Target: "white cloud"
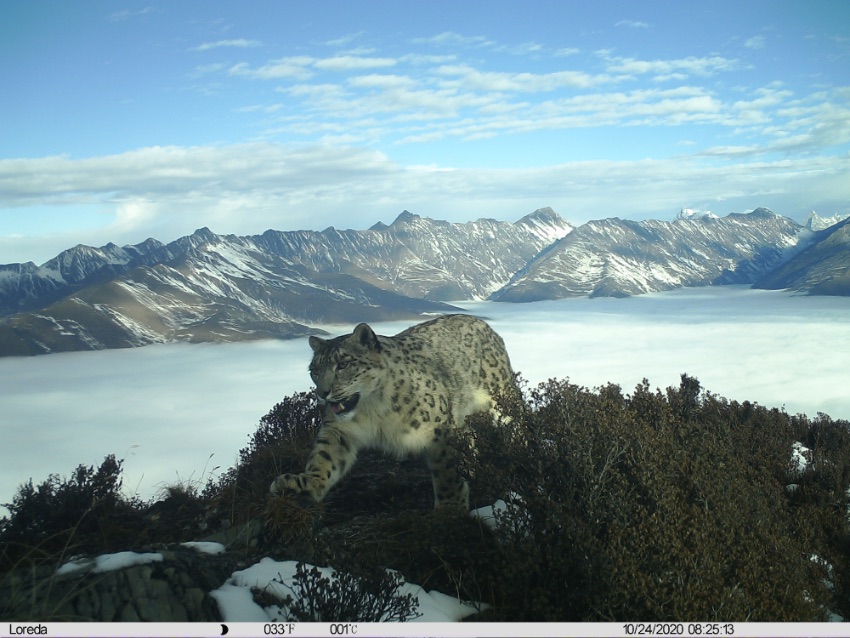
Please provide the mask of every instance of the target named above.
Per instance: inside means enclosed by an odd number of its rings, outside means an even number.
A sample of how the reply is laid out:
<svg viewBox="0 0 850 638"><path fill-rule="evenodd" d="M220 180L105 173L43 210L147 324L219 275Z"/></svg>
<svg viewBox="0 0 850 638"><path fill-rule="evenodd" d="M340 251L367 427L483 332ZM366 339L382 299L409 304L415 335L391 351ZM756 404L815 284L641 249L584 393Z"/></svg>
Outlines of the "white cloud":
<svg viewBox="0 0 850 638"><path fill-rule="evenodd" d="M370 75L356 76L348 79L347 82L350 86L361 88L388 89L408 89L415 86L419 83L410 77L391 74L368 74Z"/></svg>
<svg viewBox="0 0 850 638"><path fill-rule="evenodd" d="M271 60L258 66L244 62L231 66L227 74L265 80L298 80L298 84L284 84L273 88L294 100L288 106L289 119L262 122L266 138L283 135L308 142L308 131L321 131L319 124L352 127L355 122L381 116L382 122L368 125L368 131L335 131L333 138L315 137L311 141L320 141L418 144L451 139L468 140L546 130L618 126L679 126L685 124L712 124L733 128L732 135L762 134L777 123L777 108L792 97L788 90L774 85L749 90L754 97L733 101L700 84L699 79L742 69L740 61L717 55L711 56L648 60L614 56L611 51L596 51L605 71L597 73L574 69L536 72L484 70L449 56L421 56L413 53L398 57L343 55L329 57L293 56ZM451 31L436 37L437 41L468 40ZM631 86L643 80L642 88L629 91L604 91L610 87ZM248 104L244 109L270 113ZM646 87L671 86L666 92Z"/></svg>
<svg viewBox="0 0 850 638"><path fill-rule="evenodd" d="M364 35L365 32L361 30L355 33L348 34L340 37L328 40L323 43L327 46L336 47L347 46Z"/></svg>
<svg viewBox="0 0 850 638"><path fill-rule="evenodd" d="M709 76L722 72L735 70L740 66L738 61L720 56L698 57L691 57L667 60L642 60L633 58L611 57L609 52L601 52L602 57L607 58L609 72L634 75L655 74L662 76L668 76L674 73L685 73L690 75Z"/></svg>
<svg viewBox="0 0 850 638"><path fill-rule="evenodd" d="M540 102L511 102L495 91L484 96L467 96L466 106L476 108L476 116L453 122L449 125L443 122L435 122L433 131L417 131L402 139L403 144L452 137L473 139L496 134L513 134L536 131L615 126L658 125L676 125L686 122L724 123L728 118L722 102L697 87L681 87L674 89L662 89L584 94L566 98L554 98ZM559 79L545 77L529 78L508 76L503 78L479 78L482 83L487 82L492 90L500 86L505 93L525 82L543 91L549 83ZM467 86L466 82L458 81L457 86ZM488 96L490 101L480 99Z"/></svg>
<svg viewBox="0 0 850 638"><path fill-rule="evenodd" d="M251 68L248 63L239 63L231 67L228 71L229 75L236 76L245 76L256 79L269 80L287 78L306 79L312 77L313 73L308 67L314 63L314 58L307 56L290 56L271 61L265 65L255 69Z"/></svg>
<svg viewBox="0 0 850 638"><path fill-rule="evenodd" d="M153 7L148 6L137 10L123 10L113 13L108 16L108 20L115 22L123 22L138 17L150 14L154 12Z"/></svg>
<svg viewBox="0 0 850 638"><path fill-rule="evenodd" d="M262 80L274 80L290 78L299 79L308 79L314 76L317 71L341 72L360 71L368 69L392 67L398 63L397 59L382 57L371 57L355 55L342 55L326 58L316 58L309 56L291 56L269 61L265 65L255 68L246 62L242 62L232 66L227 72L232 76L242 76Z"/></svg>
<svg viewBox="0 0 850 638"><path fill-rule="evenodd" d="M279 103L256 105L251 105L240 107L236 111L247 113L258 112L268 113L267 114L275 113L285 108L285 104L277 102Z"/></svg>
<svg viewBox="0 0 850 638"><path fill-rule="evenodd" d="M617 27L625 27L637 29L647 29L651 26L647 23L642 21L628 20L621 20L614 25Z"/></svg>
<svg viewBox="0 0 850 638"><path fill-rule="evenodd" d="M147 225L157 217L157 204L149 200L138 199L121 202L115 209L115 221L112 227L116 233L121 234L134 231Z"/></svg>
<svg viewBox="0 0 850 638"><path fill-rule="evenodd" d="M249 48L262 46L261 42L256 40L242 39L228 39L212 42L204 43L194 48L193 51L206 51L218 48Z"/></svg>
<svg viewBox="0 0 850 638"><path fill-rule="evenodd" d="M747 48L756 50L764 48L766 43L766 37L758 35L760 36L755 36L748 39L744 42L744 46Z"/></svg>
<svg viewBox="0 0 850 638"><path fill-rule="evenodd" d="M514 219L541 206L550 205L576 223L613 215L630 218L656 217L680 209L685 201L722 213L765 205L783 214L800 215L813 208L827 212L847 208L850 157L801 155L770 161L752 161L757 156L752 147L725 148L668 159L629 161L589 161L525 168L471 168L440 170L405 167L373 149L334 146L288 147L269 142L219 147L153 147L110 156L82 159L59 157L0 161L0 210L9 215L32 205L51 209L59 217L81 205L103 210L103 225L63 237L66 247L75 244L134 243L152 236L167 242L205 225L220 233L252 234L270 228L286 229L321 228L331 224L342 227L367 228L380 218L391 218L404 208L432 217L463 221L480 216ZM538 127L538 122L508 118L483 126L475 120L460 121L454 135L486 137L504 128ZM4 261L44 261L56 254L32 254L30 239L2 240ZM341 140L356 140L368 127L343 127L323 122L324 130L317 133ZM660 101L656 108L677 112L684 106L691 106L698 117L705 108L701 98ZM610 104L613 118L619 109L646 110L643 117L652 118L651 110L639 101ZM442 127L421 130L420 135L443 134Z"/></svg>
<svg viewBox="0 0 850 638"><path fill-rule="evenodd" d="M314 60L313 64L316 68L325 70L336 71L357 71L365 69L390 67L394 66L398 63L394 58L378 57L368 57L349 55Z"/></svg>
<svg viewBox="0 0 850 638"><path fill-rule="evenodd" d="M528 93L552 91L562 88L587 88L615 82L616 78L609 75L594 75L578 71L560 71L548 73L531 73L483 72L467 65L444 65L435 70L440 75L459 78L450 83L443 81L443 85L460 88L497 92Z"/></svg>
<svg viewBox="0 0 850 638"><path fill-rule="evenodd" d="M411 41L415 44L428 44L440 46L471 46L475 47L492 46L496 43L482 36L465 36L451 31L447 31L431 37L423 38L415 38Z"/></svg>
<svg viewBox="0 0 850 638"><path fill-rule="evenodd" d="M702 151L706 155L748 156L763 156L773 154L813 154L840 147L850 142L850 107L826 101L817 104L805 105L800 101L786 102L791 92L783 91L763 90L760 97L750 101L736 102L732 107L737 110L736 117L739 124L759 124L766 139L759 144L715 146Z"/></svg>
<svg viewBox="0 0 850 638"><path fill-rule="evenodd" d="M432 55L424 54L408 53L399 58L399 63L408 63L418 67L443 64L449 63L456 60L457 56L453 54Z"/></svg>
<svg viewBox="0 0 850 638"><path fill-rule="evenodd" d="M495 51L505 52L515 56L527 55L541 53L544 49L543 45L533 41L531 41L515 45L503 45L496 47Z"/></svg>
<svg viewBox="0 0 850 638"><path fill-rule="evenodd" d="M580 49L576 48L560 48L553 53L557 57L567 57L571 56L576 55L580 53Z"/></svg>

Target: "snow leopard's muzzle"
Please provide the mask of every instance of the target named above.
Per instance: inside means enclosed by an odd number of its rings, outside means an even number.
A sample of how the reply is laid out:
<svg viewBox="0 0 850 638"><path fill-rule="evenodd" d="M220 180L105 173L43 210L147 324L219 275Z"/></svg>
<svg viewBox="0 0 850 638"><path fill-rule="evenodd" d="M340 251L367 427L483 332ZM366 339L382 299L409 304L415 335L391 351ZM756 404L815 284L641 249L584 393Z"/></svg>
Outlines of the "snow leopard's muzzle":
<svg viewBox="0 0 850 638"><path fill-rule="evenodd" d="M356 407L360 399L360 393L356 393L351 396L340 401L335 401L327 399L323 401L326 407L335 415L343 415L352 412Z"/></svg>

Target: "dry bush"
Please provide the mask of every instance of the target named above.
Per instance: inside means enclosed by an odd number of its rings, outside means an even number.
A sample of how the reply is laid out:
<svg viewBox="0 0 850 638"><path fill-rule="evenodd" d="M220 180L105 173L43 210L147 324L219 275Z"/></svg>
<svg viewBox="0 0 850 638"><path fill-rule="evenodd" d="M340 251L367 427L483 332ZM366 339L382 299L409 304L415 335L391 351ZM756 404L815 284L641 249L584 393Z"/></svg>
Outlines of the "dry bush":
<svg viewBox="0 0 850 638"><path fill-rule="evenodd" d="M144 526L140 502L122 496L121 462L110 454L97 469L80 465L67 479L54 474L35 487L31 479L19 488L11 503L5 504L12 515L0 519L0 572L26 564L54 560L74 552L117 549Z"/></svg>
<svg viewBox="0 0 850 638"><path fill-rule="evenodd" d="M276 404L260 421L247 446L240 450L238 463L228 470L216 481L210 481L203 492L203 497L210 501L212 510L209 515L216 525L227 525L243 523L264 514L269 506L267 498L272 481L281 473L303 471L315 435L321 425L321 414L314 393L297 393Z"/></svg>
<svg viewBox="0 0 850 638"><path fill-rule="evenodd" d="M834 566L844 565L849 457L829 456L814 491L829 502L802 507L785 489L791 446L805 428L805 420L752 404L730 403L701 391L697 380L683 374L681 387L653 393L645 381L628 397L611 384L593 392L562 381L551 381L528 393L528 404L509 411L516 419L507 427L494 430L483 416L474 423L477 455L473 476L485 477L490 491L519 494L500 520L500 575L494 584L496 615L505 620L706 620L822 620L827 609L842 610L840 582L835 596L823 582L828 570L810 557L816 554ZM847 445L847 427L830 421L820 427Z"/></svg>
<svg viewBox="0 0 850 638"><path fill-rule="evenodd" d="M422 616L418 611L418 598L410 594L401 594L397 589L405 582L399 574L378 568L364 568L356 564L349 570L335 570L332 577L325 576L318 568L298 563L292 585L277 581L290 589L295 596L287 596L283 602L286 619L301 622L404 622Z"/></svg>

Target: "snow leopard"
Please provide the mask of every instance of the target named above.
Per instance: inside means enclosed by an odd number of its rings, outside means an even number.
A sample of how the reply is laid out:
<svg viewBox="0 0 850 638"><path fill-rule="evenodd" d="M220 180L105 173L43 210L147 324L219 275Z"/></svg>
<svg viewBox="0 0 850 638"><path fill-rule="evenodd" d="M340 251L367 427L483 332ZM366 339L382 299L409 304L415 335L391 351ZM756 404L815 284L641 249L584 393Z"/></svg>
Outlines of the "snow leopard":
<svg viewBox="0 0 850 638"><path fill-rule="evenodd" d="M361 323L349 334L330 339L311 336L308 341L313 353L309 370L322 411L323 422L302 474L281 474L271 485L271 494L294 494L310 502L320 502L331 488L350 470L361 448L376 448L398 458L418 454L425 457L432 474L435 507L448 506L468 508L469 487L457 468L458 454L447 442L451 430L464 428L466 417L477 412L490 411L498 421L503 418L496 408L495 399L499 394L516 390L515 378L503 339L483 320L470 315L452 314L415 325L394 336L377 335L369 325Z"/></svg>

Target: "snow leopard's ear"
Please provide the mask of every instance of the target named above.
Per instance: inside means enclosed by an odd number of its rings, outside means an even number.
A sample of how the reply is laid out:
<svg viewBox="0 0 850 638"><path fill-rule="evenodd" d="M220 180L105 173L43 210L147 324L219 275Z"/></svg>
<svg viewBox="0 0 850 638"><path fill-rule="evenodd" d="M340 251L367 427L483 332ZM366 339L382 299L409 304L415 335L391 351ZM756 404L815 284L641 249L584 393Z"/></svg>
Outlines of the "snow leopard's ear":
<svg viewBox="0 0 850 638"><path fill-rule="evenodd" d="M356 341L368 349L377 352L381 351L381 347L377 336L371 328L366 323L360 323L354 330L353 335Z"/></svg>
<svg viewBox="0 0 850 638"><path fill-rule="evenodd" d="M326 342L326 340L316 336L311 335L308 340L309 344L311 348L314 352L318 352Z"/></svg>

